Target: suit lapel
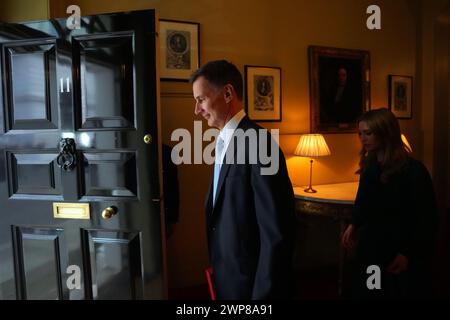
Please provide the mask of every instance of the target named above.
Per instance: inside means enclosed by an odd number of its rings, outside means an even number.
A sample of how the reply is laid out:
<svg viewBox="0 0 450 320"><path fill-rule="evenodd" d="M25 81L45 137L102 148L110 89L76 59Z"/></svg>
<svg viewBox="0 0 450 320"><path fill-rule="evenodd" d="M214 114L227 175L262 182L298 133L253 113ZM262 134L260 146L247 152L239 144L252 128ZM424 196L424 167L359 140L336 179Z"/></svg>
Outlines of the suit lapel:
<svg viewBox="0 0 450 320"><path fill-rule="evenodd" d="M219 178L217 186L216 197L215 201L216 205L221 192L222 186L226 177L227 176L230 165L225 163L223 163L220 171ZM214 212L214 208L217 206L214 206L213 209Z"/></svg>
<svg viewBox="0 0 450 320"><path fill-rule="evenodd" d="M213 209L212 204L213 186L213 180L212 178L205 201L205 206L204 204L206 216L209 225L209 218L211 215Z"/></svg>
<svg viewBox="0 0 450 320"><path fill-rule="evenodd" d="M221 193L222 187L227 176L231 165L226 163L226 155L231 152L235 153L233 158L236 162L237 156L236 154L237 146L233 144L234 145L234 149L233 150L229 150L231 143L229 143L225 154L224 161L224 162L221 167L218 183L217 187L215 203L217 204L219 198ZM247 126L248 117L244 116L240 122L236 129L241 129L246 130ZM214 213L216 206L212 206L212 202L211 204L212 208L212 212L210 213ZM210 191L211 195L210 194L209 198L212 199L212 187L210 187ZM235 131L231 139L233 139L235 135Z"/></svg>

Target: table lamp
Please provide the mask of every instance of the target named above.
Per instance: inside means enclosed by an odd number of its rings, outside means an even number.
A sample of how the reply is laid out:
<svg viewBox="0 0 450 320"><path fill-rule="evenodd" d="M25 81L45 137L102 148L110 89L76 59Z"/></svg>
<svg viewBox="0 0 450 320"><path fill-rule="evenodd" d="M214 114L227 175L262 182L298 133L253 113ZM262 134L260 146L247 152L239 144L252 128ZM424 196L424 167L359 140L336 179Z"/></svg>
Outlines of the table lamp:
<svg viewBox="0 0 450 320"><path fill-rule="evenodd" d="M321 134L305 134L301 136L301 137L294 153L295 155L303 157L310 157L310 158L330 155L331 153L328 147L324 138ZM305 192L310 193L316 193L317 191L312 188L312 169L313 159L310 159L310 180L309 187L304 190Z"/></svg>

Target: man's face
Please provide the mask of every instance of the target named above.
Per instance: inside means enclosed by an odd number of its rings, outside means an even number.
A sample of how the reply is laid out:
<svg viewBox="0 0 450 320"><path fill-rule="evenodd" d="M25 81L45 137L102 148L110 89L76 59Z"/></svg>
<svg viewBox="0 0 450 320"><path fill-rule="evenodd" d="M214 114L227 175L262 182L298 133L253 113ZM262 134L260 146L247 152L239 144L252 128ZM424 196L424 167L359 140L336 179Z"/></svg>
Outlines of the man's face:
<svg viewBox="0 0 450 320"><path fill-rule="evenodd" d="M194 81L193 86L193 95L196 102L194 114L201 116L208 121L208 126L221 129L225 126L227 117L230 111L230 107L226 103L223 89L219 89L210 84L208 80L201 76Z"/></svg>
<svg viewBox="0 0 450 320"><path fill-rule="evenodd" d="M338 79L339 85L345 85L347 80L347 73L346 69L342 68L341 67L338 71Z"/></svg>

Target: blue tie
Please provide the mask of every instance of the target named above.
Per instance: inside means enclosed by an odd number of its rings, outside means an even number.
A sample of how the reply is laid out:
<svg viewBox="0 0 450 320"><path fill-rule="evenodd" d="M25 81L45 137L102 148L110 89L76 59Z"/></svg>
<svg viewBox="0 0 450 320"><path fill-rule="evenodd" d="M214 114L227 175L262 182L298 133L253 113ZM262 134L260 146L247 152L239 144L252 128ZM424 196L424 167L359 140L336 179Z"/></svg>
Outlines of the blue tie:
<svg viewBox="0 0 450 320"><path fill-rule="evenodd" d="M218 137L217 139L215 151L215 163L214 167L213 194L213 205L215 204L216 194L219 177L220 173L221 165L221 155L223 150L224 142L222 138Z"/></svg>

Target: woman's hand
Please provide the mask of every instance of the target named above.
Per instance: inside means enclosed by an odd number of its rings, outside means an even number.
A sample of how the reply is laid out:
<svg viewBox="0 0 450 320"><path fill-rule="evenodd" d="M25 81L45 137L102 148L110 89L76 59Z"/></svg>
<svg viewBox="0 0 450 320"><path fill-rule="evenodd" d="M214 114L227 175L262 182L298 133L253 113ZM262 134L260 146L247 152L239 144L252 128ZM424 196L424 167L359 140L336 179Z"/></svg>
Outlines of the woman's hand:
<svg viewBox="0 0 450 320"><path fill-rule="evenodd" d="M354 236L354 229L352 224L349 224L347 228L343 234L342 239L342 245L347 249L352 249L356 244L356 242Z"/></svg>
<svg viewBox="0 0 450 320"><path fill-rule="evenodd" d="M398 274L404 271L408 268L408 262L409 262L407 257L401 254L397 254L397 255L392 262L388 267L386 270L388 272L394 274Z"/></svg>

